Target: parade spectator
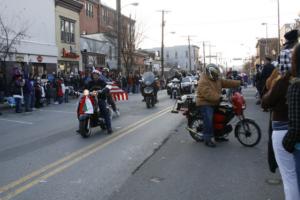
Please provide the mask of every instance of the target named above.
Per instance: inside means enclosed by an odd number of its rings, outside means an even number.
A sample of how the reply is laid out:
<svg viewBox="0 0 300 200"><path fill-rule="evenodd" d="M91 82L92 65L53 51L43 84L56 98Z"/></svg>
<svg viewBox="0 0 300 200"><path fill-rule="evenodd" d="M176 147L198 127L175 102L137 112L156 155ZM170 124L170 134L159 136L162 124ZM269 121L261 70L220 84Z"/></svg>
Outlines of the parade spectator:
<svg viewBox="0 0 300 200"><path fill-rule="evenodd" d="M135 86L135 93L139 93L140 89L140 80L141 78L139 74L137 74L139 73L135 74L134 78Z"/></svg>
<svg viewBox="0 0 300 200"><path fill-rule="evenodd" d="M22 107L23 92L23 88L25 84L25 80L24 80L22 75L21 72L17 72L14 76L12 84L12 93L15 100L15 112L17 113L21 113L22 111Z"/></svg>
<svg viewBox="0 0 300 200"><path fill-rule="evenodd" d="M127 89L128 93L133 93L134 78L132 73L131 72L128 76L127 81Z"/></svg>
<svg viewBox="0 0 300 200"><path fill-rule="evenodd" d="M28 73L25 73L24 76L25 80L24 91L23 89L24 95L24 100L25 112L32 112L31 104L32 100L32 95L34 92L34 88L32 84L31 83Z"/></svg>
<svg viewBox="0 0 300 200"><path fill-rule="evenodd" d="M33 110L35 106L35 100L36 102L35 94L35 90L34 88L36 80L34 79L34 75L32 74L30 74L29 78L31 86L33 89L31 95L30 109Z"/></svg>
<svg viewBox="0 0 300 200"><path fill-rule="evenodd" d="M44 89L45 87L45 93L46 103L47 105L51 104L51 88L52 90L50 81L46 81L45 84Z"/></svg>
<svg viewBox="0 0 300 200"><path fill-rule="evenodd" d="M296 174L296 164L293 155L288 153L283 146L283 138L285 138L288 131L289 120L292 120L288 116L288 105L286 97L290 83L291 78L291 54L292 50L291 46L293 46L297 43L295 39L292 43L291 40L287 40L282 51L280 52L279 63L278 68L274 70L267 82L266 89L270 90L264 95L262 105L265 108L271 108L272 112L272 142L276 160L283 180L284 189L286 200L300 199L298 187L298 182ZM278 75L274 74L277 70ZM299 109L293 108L297 110Z"/></svg>
<svg viewBox="0 0 300 200"><path fill-rule="evenodd" d="M64 96L63 91L62 84L63 82L61 78L58 78L56 82L56 87L57 103L55 104L62 104L63 100L63 94Z"/></svg>
<svg viewBox="0 0 300 200"><path fill-rule="evenodd" d="M283 145L286 151L290 152L288 153L293 153L295 161L297 177L298 181L298 191L300 191L300 116L299 112L300 112L299 108L300 104L300 45L297 45L293 53L292 62L292 69L291 71L293 78L291 81L291 85L289 87L287 96L289 109L288 108L289 123L288 132L285 136L283 140Z"/></svg>

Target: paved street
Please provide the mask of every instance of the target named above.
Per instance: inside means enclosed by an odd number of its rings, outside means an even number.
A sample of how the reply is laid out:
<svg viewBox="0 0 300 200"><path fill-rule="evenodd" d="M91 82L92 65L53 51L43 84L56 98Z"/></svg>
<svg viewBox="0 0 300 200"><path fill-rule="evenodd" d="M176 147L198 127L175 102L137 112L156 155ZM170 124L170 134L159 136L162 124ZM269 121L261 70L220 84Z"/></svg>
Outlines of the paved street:
<svg viewBox="0 0 300 200"><path fill-rule="evenodd" d="M258 123L262 129L263 137L259 145L253 148L242 147L232 135L229 142L220 144L214 149L207 148L201 143L194 142L184 129L186 122L185 118L180 114L171 114L170 110L174 101L170 100L165 91L159 93L159 103L154 109L147 109L140 95L129 95L129 101L121 102L117 104L121 111L121 116L113 120L114 133L109 135L97 129L97 133L92 138L84 139L75 132L78 126L75 114L76 100L72 100L69 104L54 105L29 113L16 114L9 110L5 111L3 116L0 116L0 200L14 199L21 200L35 199L40 200L65 199L70 200L81 199L91 200L144 199L169 199L238 200L267 199L278 200L283 199L282 185L267 184L269 179L278 179L280 175L269 173L267 162L267 128L268 114L262 112L260 108L255 105L254 89L250 88L244 92L248 104L247 115Z"/></svg>

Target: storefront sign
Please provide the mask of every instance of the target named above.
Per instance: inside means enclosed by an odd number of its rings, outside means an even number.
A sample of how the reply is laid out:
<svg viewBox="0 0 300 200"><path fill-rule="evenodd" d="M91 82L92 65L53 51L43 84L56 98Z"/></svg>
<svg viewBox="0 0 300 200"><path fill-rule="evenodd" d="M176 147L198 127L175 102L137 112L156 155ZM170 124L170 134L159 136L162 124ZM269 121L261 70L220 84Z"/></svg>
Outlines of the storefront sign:
<svg viewBox="0 0 300 200"><path fill-rule="evenodd" d="M15 56L16 62L24 62L24 56L22 55L17 55Z"/></svg>
<svg viewBox="0 0 300 200"><path fill-rule="evenodd" d="M36 58L39 63L41 63L43 61L43 57L39 55L40 56L36 56L38 57Z"/></svg>
<svg viewBox="0 0 300 200"><path fill-rule="evenodd" d="M80 57L79 55L75 53L70 51L71 52L66 51L66 50L64 47L62 50L62 57L67 58L71 58L76 59Z"/></svg>

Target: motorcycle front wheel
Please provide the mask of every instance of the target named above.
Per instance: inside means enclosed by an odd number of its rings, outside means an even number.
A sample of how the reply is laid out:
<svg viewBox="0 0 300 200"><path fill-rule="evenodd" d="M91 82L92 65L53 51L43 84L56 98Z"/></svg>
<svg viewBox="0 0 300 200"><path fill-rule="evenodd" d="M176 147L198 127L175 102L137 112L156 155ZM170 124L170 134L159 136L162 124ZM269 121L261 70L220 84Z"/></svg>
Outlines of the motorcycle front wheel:
<svg viewBox="0 0 300 200"><path fill-rule="evenodd" d="M253 147L259 143L261 139L261 132L260 128L255 121L254 121L250 119L243 119L236 125L235 130L235 135L240 143L244 146L249 147Z"/></svg>
<svg viewBox="0 0 300 200"><path fill-rule="evenodd" d="M87 138L91 136L91 132L90 119L86 119L84 120L80 120L79 123L79 130L80 134L83 138Z"/></svg>
<svg viewBox="0 0 300 200"><path fill-rule="evenodd" d="M203 123L204 123L202 119L198 118L194 118L190 120L189 121L188 126L188 130L190 134L191 137L197 142L202 142L204 141L203 136Z"/></svg>

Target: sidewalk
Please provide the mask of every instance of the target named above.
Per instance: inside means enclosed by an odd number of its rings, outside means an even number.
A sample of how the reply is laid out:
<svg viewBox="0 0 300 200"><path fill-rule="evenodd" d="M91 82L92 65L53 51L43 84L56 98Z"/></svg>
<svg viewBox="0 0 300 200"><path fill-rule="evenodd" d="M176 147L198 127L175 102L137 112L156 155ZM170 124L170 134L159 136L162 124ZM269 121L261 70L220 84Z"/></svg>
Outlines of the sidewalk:
<svg viewBox="0 0 300 200"><path fill-rule="evenodd" d="M114 193L109 200L126 200L137 199L150 200L154 199L167 200L171 199L176 200L181 200L185 199L192 200L260 200L264 199L275 200L279 200L284 199L282 184L273 184L271 180L280 180L278 169L276 174L272 174L269 170L267 162L267 139L268 113L264 113L260 111L260 107L256 106L254 98L247 101L247 106L246 116L255 120L259 125L262 131L262 139L258 145L252 148L243 147L231 133L229 142L219 143L215 149L205 147L203 143L198 143L193 140L185 129L186 121L179 127L174 127L174 131L166 141L147 159L133 172L131 178L124 184L122 188ZM244 90L245 96L252 96L254 92L253 88Z"/></svg>

